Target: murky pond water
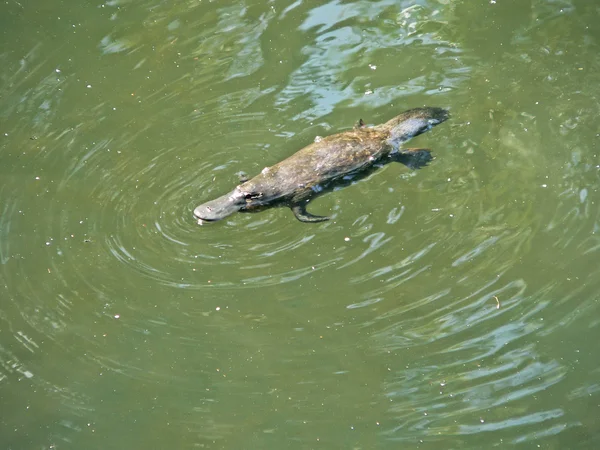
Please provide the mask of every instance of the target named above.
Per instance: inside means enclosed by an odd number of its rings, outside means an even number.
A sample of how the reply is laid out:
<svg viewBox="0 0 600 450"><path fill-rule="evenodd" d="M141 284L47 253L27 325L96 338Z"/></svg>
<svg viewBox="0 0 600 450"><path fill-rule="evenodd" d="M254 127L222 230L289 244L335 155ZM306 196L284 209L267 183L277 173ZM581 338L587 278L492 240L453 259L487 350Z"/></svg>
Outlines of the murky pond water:
<svg viewBox="0 0 600 450"><path fill-rule="evenodd" d="M0 336L0 448L44 448L244 448L416 448L429 449L509 447L560 449L600 446L600 362L598 357L600 282L599 152L600 12L593 1L502 1L160 2L8 1L0 5ZM197 226L192 208L234 188L240 170L252 176L320 137L349 129L361 117L368 125L381 123L405 110L422 105L449 107L453 118L410 143L433 149L436 159L416 172L391 164L354 185L318 198L310 211L333 219L320 224L300 224L287 207L234 215L218 223Z"/></svg>

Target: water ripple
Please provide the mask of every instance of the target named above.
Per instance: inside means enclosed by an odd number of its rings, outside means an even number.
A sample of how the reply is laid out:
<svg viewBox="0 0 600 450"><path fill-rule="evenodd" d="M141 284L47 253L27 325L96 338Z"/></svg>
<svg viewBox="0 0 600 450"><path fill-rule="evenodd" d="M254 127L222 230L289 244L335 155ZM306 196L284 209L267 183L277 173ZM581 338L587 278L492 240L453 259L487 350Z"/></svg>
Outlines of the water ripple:
<svg viewBox="0 0 600 450"><path fill-rule="evenodd" d="M509 50L485 60L472 27L448 26L460 5L424 2L406 7L391 0L360 2L230 4L112 1L97 7L98 14L43 43L31 32L16 58L2 52L0 203L0 385L5 386L3 402L13 407L3 430L47 430L75 447L97 419L118 438L141 435L120 419L133 414L143 430L171 428L174 447L276 448L291 442L314 446L314 438L344 428L334 438L348 447L394 446L469 447L468 436L493 437L494 443L533 444L559 434L567 443L570 430L586 427L590 442L598 435L594 409L600 390L592 337L599 327L600 163L595 148L597 106L594 101L596 71L567 58L574 44L546 36L537 18L532 28L543 35L535 48L530 30L501 42ZM297 222L287 208L231 216L221 222L199 227L191 215L195 205L233 190L239 170L254 175L322 135L346 129L364 113L368 122L380 122L405 109L399 104L452 104L453 120L418 139L433 148L437 159L420 172L390 165L361 182L318 199L310 208L332 216L331 222L311 226ZM12 447L50 447L23 431ZM576 11L557 16L549 5L541 17L569 21ZM578 69L564 73L544 64L545 59ZM518 71L540 77L515 82ZM346 432L367 440L352 443Z"/></svg>

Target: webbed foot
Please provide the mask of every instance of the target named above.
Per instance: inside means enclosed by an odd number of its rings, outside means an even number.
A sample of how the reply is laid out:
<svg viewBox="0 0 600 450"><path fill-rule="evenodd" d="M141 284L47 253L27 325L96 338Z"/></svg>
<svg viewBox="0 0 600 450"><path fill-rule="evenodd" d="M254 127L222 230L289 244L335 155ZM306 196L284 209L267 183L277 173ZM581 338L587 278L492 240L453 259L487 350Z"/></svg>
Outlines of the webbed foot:
<svg viewBox="0 0 600 450"><path fill-rule="evenodd" d="M421 148L409 148L405 149L400 149L396 152L389 155L394 161L399 162L405 165L409 168L414 170L426 166L433 158L429 149Z"/></svg>
<svg viewBox="0 0 600 450"><path fill-rule="evenodd" d="M330 219L329 217L312 215L306 211L306 206L303 204L296 204L291 206L291 209L297 219L302 222L311 223L316 223L326 221Z"/></svg>

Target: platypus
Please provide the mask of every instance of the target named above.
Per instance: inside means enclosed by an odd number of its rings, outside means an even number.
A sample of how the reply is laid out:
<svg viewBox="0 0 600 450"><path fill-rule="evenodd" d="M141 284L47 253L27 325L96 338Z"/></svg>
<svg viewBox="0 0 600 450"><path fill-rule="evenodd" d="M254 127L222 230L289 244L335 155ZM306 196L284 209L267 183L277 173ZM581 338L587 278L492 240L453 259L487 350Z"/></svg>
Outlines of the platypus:
<svg viewBox="0 0 600 450"><path fill-rule="evenodd" d="M361 119L352 130L318 139L286 159L270 167L266 167L257 175L251 179L243 182L232 191L216 199L195 207L194 214L200 224L222 219L236 212L252 212L276 206L289 206L297 219L303 222L320 222L329 220L329 217L312 215L306 209L307 203L316 197L337 187L345 186L367 175L374 169L392 161L401 162L411 168L419 168L432 159L428 149L401 149L401 145L413 137L425 132L448 119L449 115L447 110L436 107L423 107L409 110L380 125L367 128Z"/></svg>

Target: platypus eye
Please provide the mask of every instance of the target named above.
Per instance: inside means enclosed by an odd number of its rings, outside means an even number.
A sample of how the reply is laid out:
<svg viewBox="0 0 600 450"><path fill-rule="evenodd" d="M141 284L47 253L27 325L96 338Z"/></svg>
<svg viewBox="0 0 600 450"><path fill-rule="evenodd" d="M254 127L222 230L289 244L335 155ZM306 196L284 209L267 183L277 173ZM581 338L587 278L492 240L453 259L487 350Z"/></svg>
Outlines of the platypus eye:
<svg viewBox="0 0 600 450"><path fill-rule="evenodd" d="M251 200L260 198L264 194L260 193L246 193L244 196L246 200Z"/></svg>

